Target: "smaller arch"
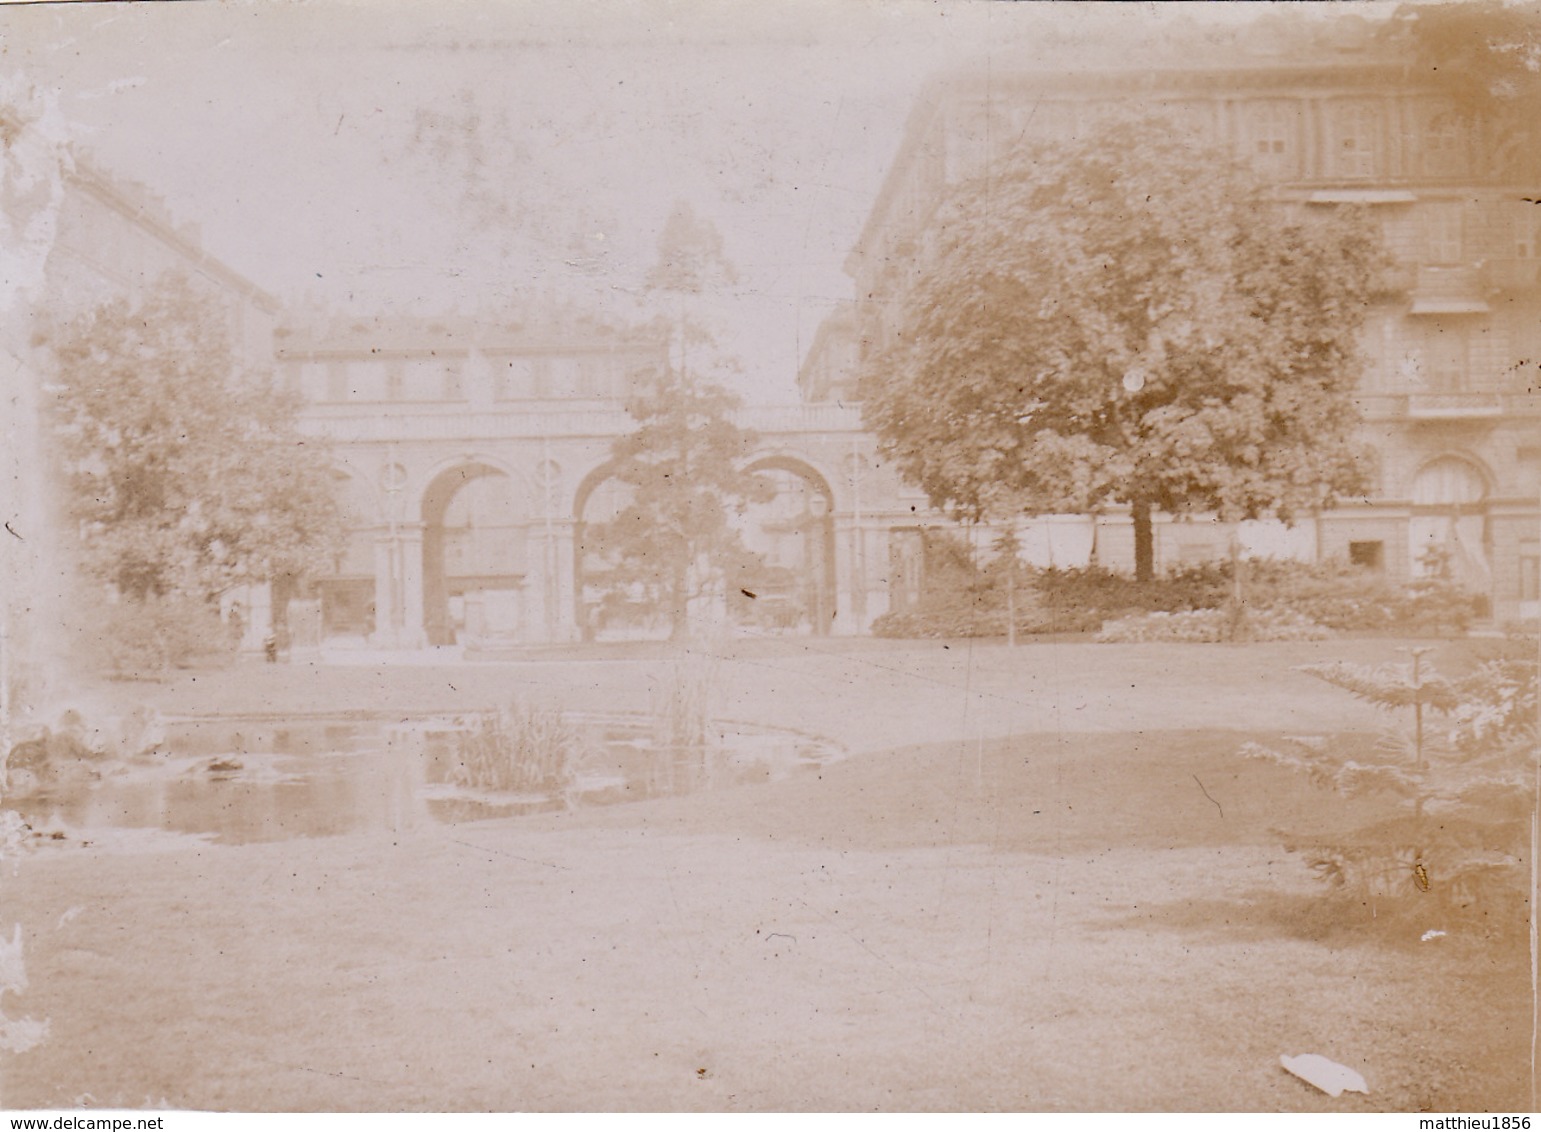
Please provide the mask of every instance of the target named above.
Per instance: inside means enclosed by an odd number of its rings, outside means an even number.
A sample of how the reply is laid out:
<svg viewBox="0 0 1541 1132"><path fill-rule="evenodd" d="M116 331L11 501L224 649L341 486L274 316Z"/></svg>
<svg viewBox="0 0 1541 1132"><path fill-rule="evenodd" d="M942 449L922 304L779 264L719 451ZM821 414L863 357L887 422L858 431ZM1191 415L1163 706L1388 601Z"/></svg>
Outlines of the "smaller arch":
<svg viewBox="0 0 1541 1132"><path fill-rule="evenodd" d="M612 460L607 460L593 468L580 479L572 495L571 517L580 524L584 522L584 516L591 496L604 482L613 478L619 466Z"/></svg>
<svg viewBox="0 0 1541 1132"><path fill-rule="evenodd" d="M457 462L431 478L418 498L422 521L422 623L429 645L445 645L475 639L505 638L527 630L526 576L530 569L526 544L530 510L526 483L503 466L473 458Z"/></svg>
<svg viewBox="0 0 1541 1132"><path fill-rule="evenodd" d="M787 448L770 448L754 454L743 466L745 471L752 471L764 468L778 468L794 472L807 480L820 486L833 511L845 505L844 496L850 482L843 462L837 468L827 467L821 462L801 452ZM838 484L841 491L835 490Z"/></svg>
<svg viewBox="0 0 1541 1132"><path fill-rule="evenodd" d="M765 569L760 593L730 595L736 618L766 631L782 632L801 628L821 635L829 632L836 613L837 596L834 529L834 493L828 478L806 460L782 451L760 455L745 465L745 472L762 474L771 484L774 493L767 499L750 502L742 518L743 536L747 546L761 556Z"/></svg>
<svg viewBox="0 0 1541 1132"><path fill-rule="evenodd" d="M1423 461L1412 476L1410 495L1414 506L1456 507L1472 507L1481 505L1491 493L1493 478L1483 462L1468 454L1457 452L1443 452Z"/></svg>

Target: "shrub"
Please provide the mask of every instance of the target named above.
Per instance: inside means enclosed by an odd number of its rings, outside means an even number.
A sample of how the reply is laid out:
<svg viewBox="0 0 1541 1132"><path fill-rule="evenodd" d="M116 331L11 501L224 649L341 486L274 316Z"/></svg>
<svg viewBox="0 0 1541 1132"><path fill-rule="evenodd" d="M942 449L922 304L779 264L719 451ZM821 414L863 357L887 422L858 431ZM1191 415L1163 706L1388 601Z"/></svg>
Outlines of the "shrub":
<svg viewBox="0 0 1541 1132"><path fill-rule="evenodd" d="M1253 606L1290 608L1328 628L1343 631L1368 631L1463 632L1476 614L1476 599L1449 578L1432 574L1401 584L1380 573L1342 563L1311 564L1268 560L1248 564L1247 601Z"/></svg>
<svg viewBox="0 0 1541 1132"><path fill-rule="evenodd" d="M75 632L81 641L83 659L110 676L133 679L153 678L171 669L228 662L234 655L237 643L213 606L196 600L168 596L113 602L85 602L73 614Z"/></svg>
<svg viewBox="0 0 1541 1132"><path fill-rule="evenodd" d="M1309 625L1335 631L1448 633L1464 631L1477 613L1477 600L1439 570L1437 560L1425 564L1429 574L1410 583L1398 583L1379 573L1344 563L1313 564L1276 560L1255 560L1244 563L1243 601L1251 634L1207 636L1199 630L1213 619L1194 618L1182 623L1152 622L1146 628L1178 635L1158 639L1227 640L1316 639ZM1098 567L1036 569L1016 562L1013 601L1018 634L1098 632L1106 623L1144 614L1223 610L1235 601L1232 563L1226 561L1184 566L1143 584L1128 575ZM999 557L976 569L962 540L936 532L927 536L925 587L914 608L881 616L873 625L874 635L899 638L943 638L999 636L1007 632L1009 560Z"/></svg>
<svg viewBox="0 0 1541 1132"><path fill-rule="evenodd" d="M1135 615L1106 622L1097 637L1098 642L1110 643L1169 642L1210 643L1220 642L1317 640L1330 636L1330 631L1294 611L1268 608L1256 610L1229 606L1221 609L1203 609L1172 613L1159 612Z"/></svg>
<svg viewBox="0 0 1541 1132"><path fill-rule="evenodd" d="M1361 901L1431 899L1451 914L1489 914L1494 922L1519 912L1526 897L1525 840L1532 799L1538 667L1533 659L1501 659L1487 662L1456 682L1440 676L1415 653L1413 665L1372 668L1342 663L1301 668L1379 707L1390 716L1413 716L1389 722L1377 740L1331 743L1319 738L1295 739L1283 752L1249 742L1242 753L1303 773L1315 784L1347 795L1380 794L1393 802L1394 816L1353 835L1307 848L1308 863L1323 881Z"/></svg>
<svg viewBox="0 0 1541 1132"><path fill-rule="evenodd" d="M502 708L479 718L469 730L457 736L448 776L452 783L469 789L494 793L553 793L565 791L572 782L585 745L582 730L555 708L533 706L516 699Z"/></svg>

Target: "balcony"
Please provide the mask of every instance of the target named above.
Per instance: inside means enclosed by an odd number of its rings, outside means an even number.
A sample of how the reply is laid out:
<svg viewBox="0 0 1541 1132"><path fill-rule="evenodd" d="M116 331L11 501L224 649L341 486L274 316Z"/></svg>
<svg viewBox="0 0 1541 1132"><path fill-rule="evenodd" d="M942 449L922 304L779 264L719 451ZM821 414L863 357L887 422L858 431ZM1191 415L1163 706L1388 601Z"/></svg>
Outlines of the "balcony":
<svg viewBox="0 0 1541 1132"><path fill-rule="evenodd" d="M1422 265L1418 267L1410 314L1444 314L1487 313L1490 309L1486 299L1486 290L1480 269L1471 265L1449 266L1434 266Z"/></svg>
<svg viewBox="0 0 1541 1132"><path fill-rule="evenodd" d="M1467 391L1463 392L1413 393L1408 395L1406 413L1408 419L1427 421L1451 421L1493 419L1504 415L1503 395L1496 391Z"/></svg>

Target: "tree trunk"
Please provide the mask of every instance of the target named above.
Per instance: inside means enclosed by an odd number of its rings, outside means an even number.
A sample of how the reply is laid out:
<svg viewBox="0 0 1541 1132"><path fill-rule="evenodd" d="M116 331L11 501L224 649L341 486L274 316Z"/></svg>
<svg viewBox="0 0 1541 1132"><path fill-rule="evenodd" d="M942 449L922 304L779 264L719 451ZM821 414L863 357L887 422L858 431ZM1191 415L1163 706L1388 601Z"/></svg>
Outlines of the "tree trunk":
<svg viewBox="0 0 1541 1132"><path fill-rule="evenodd" d="M1132 504L1132 516L1134 532L1135 575L1138 582L1148 582L1154 579L1154 545L1151 503L1140 499Z"/></svg>

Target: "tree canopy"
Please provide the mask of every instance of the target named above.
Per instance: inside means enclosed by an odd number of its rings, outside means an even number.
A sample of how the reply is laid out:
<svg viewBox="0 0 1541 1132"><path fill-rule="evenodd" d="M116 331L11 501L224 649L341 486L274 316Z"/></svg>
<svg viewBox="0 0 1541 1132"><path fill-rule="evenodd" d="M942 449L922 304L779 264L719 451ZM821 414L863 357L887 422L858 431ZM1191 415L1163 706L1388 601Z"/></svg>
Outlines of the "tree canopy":
<svg viewBox="0 0 1541 1132"><path fill-rule="evenodd" d="M763 561L744 544L735 520L753 501L766 497L770 488L755 474L738 469L755 444L755 436L730 419L739 400L721 387L700 382L667 366L627 404L637 428L613 442L610 477L630 489L630 499L612 519L592 526L585 534L585 548L603 564L589 571L589 578L605 590L611 603L637 600L668 618L673 638L688 634L692 602L724 596L731 589L754 587Z"/></svg>
<svg viewBox="0 0 1541 1132"><path fill-rule="evenodd" d="M1449 96L1455 114L1489 149L1500 171L1531 181L1541 169L1537 151L1537 106L1541 101L1541 1L1507 2L1500 0L1454 0L1442 3L1416 3L1399 5L1382 33L1389 48L1410 60L1416 75Z"/></svg>
<svg viewBox="0 0 1541 1132"><path fill-rule="evenodd" d="M232 586L324 570L337 548L342 526L333 494L333 477L320 442L296 431L293 402L239 367L221 310L196 296L185 282L168 278L151 290L137 307L116 299L61 329L52 343L57 375L55 412L73 516L78 521L86 571L130 599L171 596L207 601Z"/></svg>
<svg viewBox="0 0 1541 1132"><path fill-rule="evenodd" d="M1159 121L1110 120L1071 141L1022 145L982 174L950 187L914 244L913 285L895 296L887 317L895 332L865 361L861 377L866 419L904 475L926 491L934 505L973 520L1047 513L1086 513L1115 502L1130 505L1136 522L1137 573L1152 573L1150 511L1214 511L1229 519L1275 516L1287 521L1362 486L1352 396L1363 366L1357 341L1382 262L1377 231L1363 214L1347 206L1288 206L1251 172Z"/></svg>

